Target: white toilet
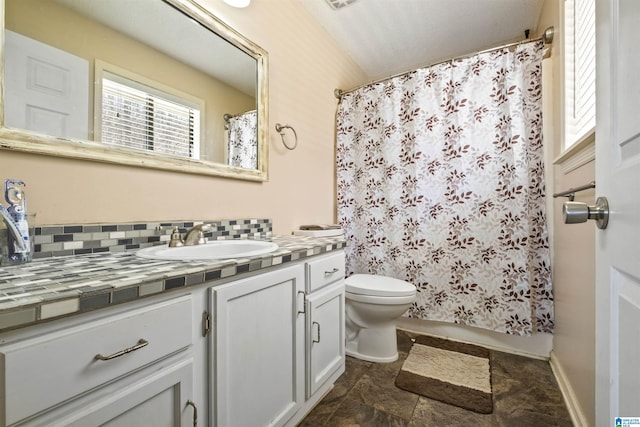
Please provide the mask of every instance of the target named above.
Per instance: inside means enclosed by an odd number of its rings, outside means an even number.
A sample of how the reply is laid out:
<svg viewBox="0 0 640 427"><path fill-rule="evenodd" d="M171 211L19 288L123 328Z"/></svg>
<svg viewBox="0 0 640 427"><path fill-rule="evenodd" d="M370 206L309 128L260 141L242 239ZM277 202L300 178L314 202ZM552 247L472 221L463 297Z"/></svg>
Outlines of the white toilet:
<svg viewBox="0 0 640 427"><path fill-rule="evenodd" d="M346 354L359 359L375 362L392 362L398 359L396 331L396 321L410 306L416 297L416 286L402 280L384 276L365 274L355 274L345 279L346 323Z"/></svg>

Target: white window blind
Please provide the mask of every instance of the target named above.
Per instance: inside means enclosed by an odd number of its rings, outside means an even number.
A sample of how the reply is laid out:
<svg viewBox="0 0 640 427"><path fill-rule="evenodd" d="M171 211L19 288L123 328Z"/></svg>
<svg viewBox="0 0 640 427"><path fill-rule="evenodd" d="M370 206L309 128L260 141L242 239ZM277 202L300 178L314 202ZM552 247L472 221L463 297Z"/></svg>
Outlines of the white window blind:
<svg viewBox="0 0 640 427"><path fill-rule="evenodd" d="M102 120L101 131L103 143L187 158L199 158L200 113L198 109L168 94L130 80L105 72L102 81Z"/></svg>
<svg viewBox="0 0 640 427"><path fill-rule="evenodd" d="M564 13L565 35L565 148L569 147L592 133L595 127L595 0L565 0L565 9Z"/></svg>

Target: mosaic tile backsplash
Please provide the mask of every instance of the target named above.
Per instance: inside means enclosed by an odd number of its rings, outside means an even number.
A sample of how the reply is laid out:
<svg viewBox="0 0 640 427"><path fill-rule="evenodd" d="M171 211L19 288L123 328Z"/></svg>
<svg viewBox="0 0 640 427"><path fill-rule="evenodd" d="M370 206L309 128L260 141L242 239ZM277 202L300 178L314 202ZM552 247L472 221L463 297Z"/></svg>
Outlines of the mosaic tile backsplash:
<svg viewBox="0 0 640 427"><path fill-rule="evenodd" d="M214 225L213 231L203 233L208 240L256 238L269 238L272 233L272 223L270 219L242 219L238 220L167 222L143 222L112 224L56 225L35 227L33 240L34 246L33 259L52 257L78 255L105 252L121 252L132 249L138 249L166 243L170 240L170 235L174 227L178 227L183 234L195 224L205 223ZM0 232L6 234L6 229L2 228ZM0 241L5 241L4 236L0 236Z"/></svg>

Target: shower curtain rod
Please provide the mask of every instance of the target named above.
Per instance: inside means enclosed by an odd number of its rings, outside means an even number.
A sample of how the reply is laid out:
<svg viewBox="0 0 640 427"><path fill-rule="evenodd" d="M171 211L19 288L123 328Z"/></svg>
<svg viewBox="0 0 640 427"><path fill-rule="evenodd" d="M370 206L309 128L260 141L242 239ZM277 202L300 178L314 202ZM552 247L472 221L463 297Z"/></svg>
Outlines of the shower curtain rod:
<svg viewBox="0 0 640 427"><path fill-rule="evenodd" d="M552 43L554 36L554 27L552 26L545 29L545 30L541 36L533 39L526 38L523 40L516 42L509 43L483 50L477 51L454 57L419 68L428 68L445 63L467 58L473 56L519 45L532 42L543 41L545 45ZM335 97L339 99L345 94L353 92L363 87L387 81L388 80L411 73L416 70L414 70L403 72L364 84L349 90L335 89L334 92ZM525 37L528 37L529 30L525 30Z"/></svg>
<svg viewBox="0 0 640 427"><path fill-rule="evenodd" d="M224 120L227 122L232 118L241 116L245 114L252 112L256 110L250 110L243 113L234 114L226 113L223 116Z"/></svg>

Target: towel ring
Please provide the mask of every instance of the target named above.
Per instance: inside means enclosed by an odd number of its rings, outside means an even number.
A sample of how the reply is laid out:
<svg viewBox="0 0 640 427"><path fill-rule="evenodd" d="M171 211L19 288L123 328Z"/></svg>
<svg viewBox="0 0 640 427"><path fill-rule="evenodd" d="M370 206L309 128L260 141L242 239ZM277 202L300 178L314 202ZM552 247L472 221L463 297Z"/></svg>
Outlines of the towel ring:
<svg viewBox="0 0 640 427"><path fill-rule="evenodd" d="M298 139L297 134L294 128L286 124L282 125L276 122L275 127L276 131L280 133L282 140L283 144L286 148L290 150L294 150L297 146L298 142ZM293 133L295 137L295 142L293 146L290 146L286 143L285 138L284 129L290 129Z"/></svg>

